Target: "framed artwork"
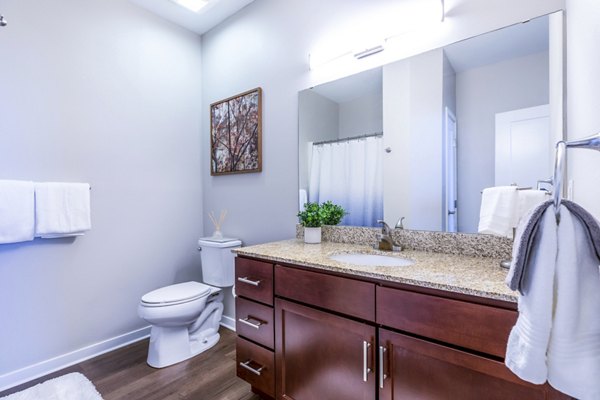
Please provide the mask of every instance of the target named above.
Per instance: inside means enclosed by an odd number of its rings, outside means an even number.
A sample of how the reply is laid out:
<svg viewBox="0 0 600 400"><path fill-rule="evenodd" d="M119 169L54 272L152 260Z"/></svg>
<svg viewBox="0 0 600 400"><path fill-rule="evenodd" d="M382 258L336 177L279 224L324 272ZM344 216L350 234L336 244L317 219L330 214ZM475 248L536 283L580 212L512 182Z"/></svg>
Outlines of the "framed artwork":
<svg viewBox="0 0 600 400"><path fill-rule="evenodd" d="M242 173L261 172L262 168L262 156L261 152L262 138L262 88L257 88L214 103L210 105L211 135L211 175L218 175Z"/></svg>

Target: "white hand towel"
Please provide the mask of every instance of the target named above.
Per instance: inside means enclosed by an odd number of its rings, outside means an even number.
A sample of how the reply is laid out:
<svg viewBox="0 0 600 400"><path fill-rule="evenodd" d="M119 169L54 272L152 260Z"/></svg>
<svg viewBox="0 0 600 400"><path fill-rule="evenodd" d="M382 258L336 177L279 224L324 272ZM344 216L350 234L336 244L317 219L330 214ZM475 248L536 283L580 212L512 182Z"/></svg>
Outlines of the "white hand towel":
<svg viewBox="0 0 600 400"><path fill-rule="evenodd" d="M517 213L516 211L514 226L517 227L522 217L528 214L528 212L550 198L547 194L548 192L540 190L519 190L518 192Z"/></svg>
<svg viewBox="0 0 600 400"><path fill-rule="evenodd" d="M513 230L518 198L516 186L500 186L498 187L487 188L483 190L481 202L480 217L478 231L479 233L500 235L501 236L512 238L513 234Z"/></svg>
<svg viewBox="0 0 600 400"><path fill-rule="evenodd" d="M23 181L0 180L0 244L13 243L33 240L34 236L34 186L33 182Z"/></svg>
<svg viewBox="0 0 600 400"><path fill-rule="evenodd" d="M544 211L531 247L526 273L522 286L523 295L519 299L518 305L519 315L517 322L510 333L505 360L506 365L517 375L522 379L537 384L542 384L546 382L548 374L546 360L546 353L552 325L553 287L556 266L557 232L553 206Z"/></svg>
<svg viewBox="0 0 600 400"><path fill-rule="evenodd" d="M90 189L89 184L83 183L58 183L51 182L47 183L35 183L36 204L35 207L36 214L35 235L44 238L54 238L80 235L91 228Z"/></svg>
<svg viewBox="0 0 600 400"><path fill-rule="evenodd" d="M555 388L575 398L583 400L600 400L600 274L599 265L600 261L594 248L590 243L589 233L580 220L567 207L561 206L561 221L558 228L558 252L554 291L555 295L554 318L547 355L548 373L548 382Z"/></svg>
<svg viewBox="0 0 600 400"><path fill-rule="evenodd" d="M531 247L523 282L523 294L519 299L519 317L510 334L505 363L516 375L530 382L540 384L546 381L561 392L582 400L600 400L600 319L597 314L600 309L600 260L590 239L590 233L583 221L563 205L561 209L561 222L557 228L553 207L549 207L544 213Z"/></svg>

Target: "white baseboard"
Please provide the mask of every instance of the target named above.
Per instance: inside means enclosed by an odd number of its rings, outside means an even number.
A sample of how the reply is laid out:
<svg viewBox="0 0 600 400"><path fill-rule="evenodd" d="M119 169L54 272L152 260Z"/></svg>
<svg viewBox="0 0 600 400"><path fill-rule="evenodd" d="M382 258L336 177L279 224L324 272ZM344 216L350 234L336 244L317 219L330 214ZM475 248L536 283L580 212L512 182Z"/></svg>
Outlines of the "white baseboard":
<svg viewBox="0 0 600 400"><path fill-rule="evenodd" d="M235 325L236 327L235 319L231 317L223 315L221 319L220 325L226 328L235 332L236 330Z"/></svg>
<svg viewBox="0 0 600 400"><path fill-rule="evenodd" d="M9 372L0 376L0 392L29 381L78 363L116 349L149 337L150 333L150 326L148 326L89 346L22 368L18 370Z"/></svg>

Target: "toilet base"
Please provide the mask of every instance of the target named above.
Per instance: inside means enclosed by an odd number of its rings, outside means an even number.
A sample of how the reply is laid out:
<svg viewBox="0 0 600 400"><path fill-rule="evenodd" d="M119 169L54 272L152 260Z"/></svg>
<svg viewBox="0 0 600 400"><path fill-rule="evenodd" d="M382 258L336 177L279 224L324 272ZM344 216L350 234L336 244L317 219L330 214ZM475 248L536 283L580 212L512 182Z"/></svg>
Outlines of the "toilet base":
<svg viewBox="0 0 600 400"><path fill-rule="evenodd" d="M217 333L195 340L190 340L190 336L187 327L161 327L153 326L151 330L151 334L147 360L148 365L155 368L163 368L184 361L197 355L211 348L218 343L221 334Z"/></svg>
<svg viewBox="0 0 600 400"><path fill-rule="evenodd" d="M220 333L216 333L199 341L192 341L190 346L192 351L193 355L197 355L211 348L217 344L220 339Z"/></svg>
<svg viewBox="0 0 600 400"><path fill-rule="evenodd" d="M175 364L195 356L211 348L219 341L220 337L218 332L223 309L223 295L220 289L214 288L208 302L198 318L191 325L175 326L164 326L152 325L147 362L151 367L162 368Z"/></svg>

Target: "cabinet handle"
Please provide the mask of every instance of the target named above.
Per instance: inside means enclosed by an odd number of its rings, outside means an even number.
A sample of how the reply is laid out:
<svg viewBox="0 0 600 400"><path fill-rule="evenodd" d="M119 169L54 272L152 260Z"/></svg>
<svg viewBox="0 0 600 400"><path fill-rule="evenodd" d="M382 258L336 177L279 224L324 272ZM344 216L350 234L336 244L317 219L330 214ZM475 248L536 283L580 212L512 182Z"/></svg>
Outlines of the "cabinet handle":
<svg viewBox="0 0 600 400"><path fill-rule="evenodd" d="M252 361L253 360L249 360L245 362L240 362L239 365L252 373L258 376L261 376L261 372L264 368L264 366L261 366L261 367L257 369L250 367L250 365L249 365Z"/></svg>
<svg viewBox="0 0 600 400"><path fill-rule="evenodd" d="M241 282L254 286L259 286L259 285L261 281L259 280L254 281L249 279L248 277L239 277L236 279L240 282Z"/></svg>
<svg viewBox="0 0 600 400"><path fill-rule="evenodd" d="M238 320L239 322L256 329L260 329L261 325L263 325L263 321L258 320L258 319L248 316L248 317L241 319L243 318L239 318ZM250 322L250 319L257 321L256 323Z"/></svg>
<svg viewBox="0 0 600 400"><path fill-rule="evenodd" d="M368 381L368 375L371 371L371 370L368 366L368 349L369 349L371 345L368 341L363 341L363 381L366 382Z"/></svg>
<svg viewBox="0 0 600 400"><path fill-rule="evenodd" d="M384 372L384 357L386 352L386 348L383 346L379 346L379 385L380 389L384 389L384 381L387 377L387 376Z"/></svg>

